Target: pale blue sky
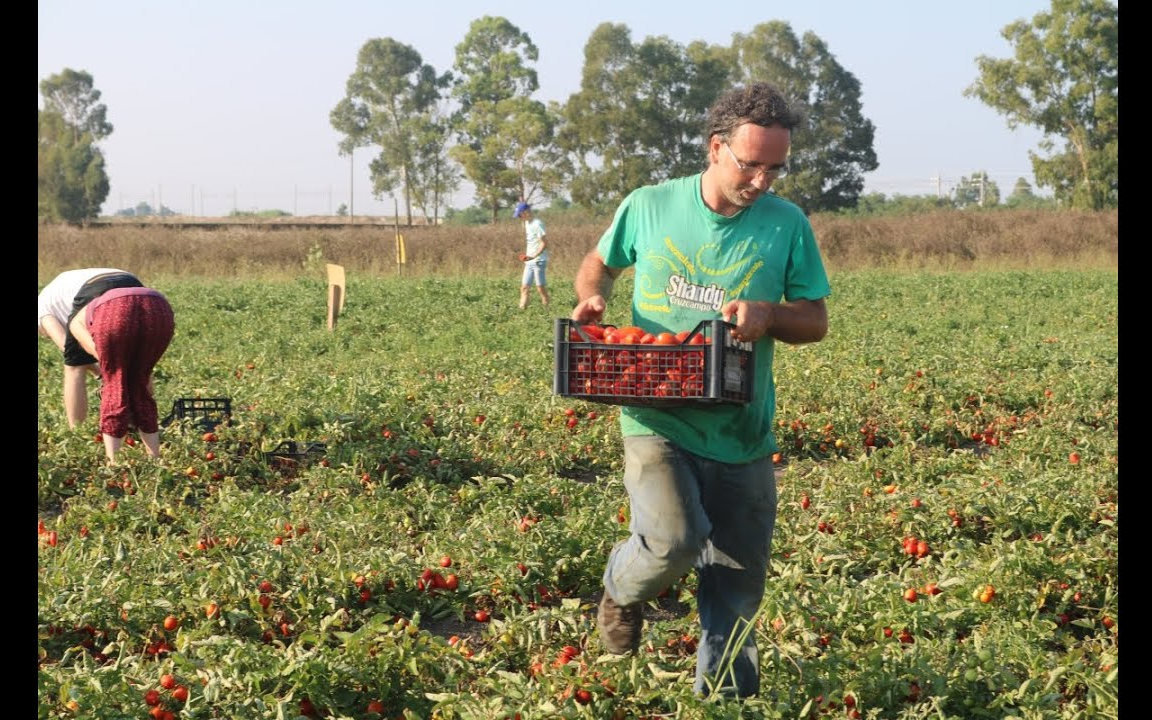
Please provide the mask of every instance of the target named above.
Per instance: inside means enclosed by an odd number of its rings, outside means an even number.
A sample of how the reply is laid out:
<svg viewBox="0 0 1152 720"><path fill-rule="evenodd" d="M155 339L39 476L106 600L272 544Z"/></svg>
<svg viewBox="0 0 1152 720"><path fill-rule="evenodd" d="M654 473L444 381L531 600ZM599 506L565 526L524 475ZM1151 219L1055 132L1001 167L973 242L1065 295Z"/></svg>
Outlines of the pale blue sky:
<svg viewBox="0 0 1152 720"><path fill-rule="evenodd" d="M585 42L600 22L624 23L636 42L661 34L685 46L696 39L728 46L734 34L771 20L786 21L798 36L810 30L823 39L838 62L860 80L864 115L875 124L879 168L866 176L866 192L932 194L937 176L945 192L961 178L985 169L1006 196L1019 176L1033 182L1027 151L1037 151L1042 135L1032 128L1009 130L1003 116L961 92L977 78L975 59L982 54L1007 59L1013 50L999 33L1010 22L1050 9L1048 0L969 0L960 4L921 0L827 0L724 4L672 1L585 0L564 4L515 0L449 0L437 3L353 0L256 2L243 0L185 3L130 0L38 0L38 82L66 68L91 72L115 132L102 142L112 189L102 211L112 213L142 201L197 215L223 215L233 210L281 209L298 215L329 214L351 199L356 215L392 215L394 200L371 198L367 149L358 152L352 163L336 151L339 138L328 122L329 112L342 97L360 47L371 38L390 37L415 48L439 73L451 69L455 49L474 20L485 15L505 17L528 35L539 49L537 99L563 101L578 89ZM456 208L473 204L470 191L454 199Z"/></svg>

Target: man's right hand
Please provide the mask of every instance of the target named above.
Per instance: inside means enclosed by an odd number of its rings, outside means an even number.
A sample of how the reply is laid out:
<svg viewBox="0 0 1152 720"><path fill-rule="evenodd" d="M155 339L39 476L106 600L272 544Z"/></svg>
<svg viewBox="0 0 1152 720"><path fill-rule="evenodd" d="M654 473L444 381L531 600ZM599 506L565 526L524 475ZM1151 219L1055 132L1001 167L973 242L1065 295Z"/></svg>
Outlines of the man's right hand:
<svg viewBox="0 0 1152 720"><path fill-rule="evenodd" d="M608 304L602 295L593 295L578 303L573 310L570 318L576 322L585 323L597 322L602 318Z"/></svg>

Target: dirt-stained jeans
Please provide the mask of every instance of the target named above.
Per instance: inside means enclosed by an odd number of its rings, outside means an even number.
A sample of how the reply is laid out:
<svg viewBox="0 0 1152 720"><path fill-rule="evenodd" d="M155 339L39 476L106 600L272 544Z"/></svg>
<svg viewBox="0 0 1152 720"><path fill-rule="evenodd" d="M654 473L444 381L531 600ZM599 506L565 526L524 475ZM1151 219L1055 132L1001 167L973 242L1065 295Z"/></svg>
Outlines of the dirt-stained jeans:
<svg viewBox="0 0 1152 720"><path fill-rule="evenodd" d="M695 691L703 695L719 689L746 697L759 693L759 660L753 632L749 627L764 594L777 502L773 465L768 457L748 464L726 464L686 452L660 436L624 437L625 463L624 482L631 504L630 537L612 548L604 575L605 589L619 605L651 600L694 566L698 573L697 603L702 632L698 646ZM744 638L737 649L724 654L731 635Z"/></svg>

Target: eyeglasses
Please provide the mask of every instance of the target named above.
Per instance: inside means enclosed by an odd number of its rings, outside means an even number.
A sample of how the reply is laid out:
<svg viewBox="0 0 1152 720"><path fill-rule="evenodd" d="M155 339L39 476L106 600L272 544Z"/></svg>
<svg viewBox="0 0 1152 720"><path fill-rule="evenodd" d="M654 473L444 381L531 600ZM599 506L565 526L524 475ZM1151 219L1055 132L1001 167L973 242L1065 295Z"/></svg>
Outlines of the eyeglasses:
<svg viewBox="0 0 1152 720"><path fill-rule="evenodd" d="M731 149L728 143L725 140L724 145L735 163L739 171L748 178L753 179L762 174L770 181L786 176L790 168L786 165L775 168L764 168L751 166L739 160Z"/></svg>

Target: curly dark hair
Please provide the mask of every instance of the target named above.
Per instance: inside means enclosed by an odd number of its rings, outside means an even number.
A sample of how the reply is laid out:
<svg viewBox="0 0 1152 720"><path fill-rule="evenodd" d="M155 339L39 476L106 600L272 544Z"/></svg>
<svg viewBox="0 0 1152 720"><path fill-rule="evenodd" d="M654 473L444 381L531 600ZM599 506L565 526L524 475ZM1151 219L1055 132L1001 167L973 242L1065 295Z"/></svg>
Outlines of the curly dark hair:
<svg viewBox="0 0 1152 720"><path fill-rule="evenodd" d="M803 122L803 112L770 83L761 82L733 89L720 96L709 110L706 123L705 142L709 142L714 134L728 140L733 131L741 125L750 123L765 127L782 127L791 131Z"/></svg>

